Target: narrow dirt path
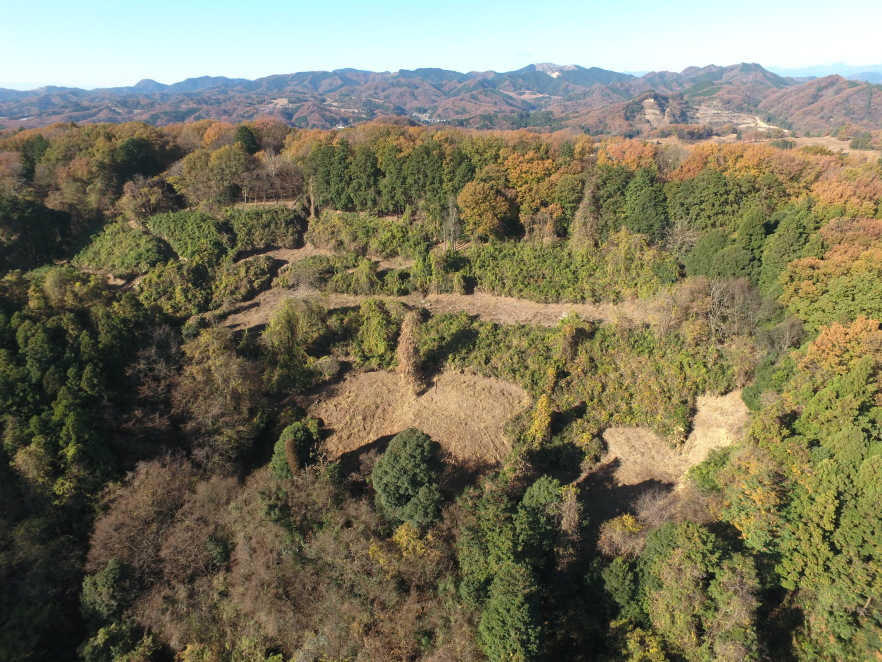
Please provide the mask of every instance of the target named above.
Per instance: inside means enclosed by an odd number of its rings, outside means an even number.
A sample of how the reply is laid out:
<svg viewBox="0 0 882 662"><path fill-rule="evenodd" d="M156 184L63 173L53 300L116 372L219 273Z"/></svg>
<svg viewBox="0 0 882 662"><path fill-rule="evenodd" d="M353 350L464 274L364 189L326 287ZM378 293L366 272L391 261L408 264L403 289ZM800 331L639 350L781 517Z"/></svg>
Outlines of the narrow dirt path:
<svg viewBox="0 0 882 662"><path fill-rule="evenodd" d="M458 294L434 294L424 295L417 293L403 296L387 297L376 295L354 295L274 288L261 293L252 300L238 304L228 315L222 325L234 329L244 329L267 324L278 306L286 299L312 298L320 301L329 309L359 306L366 299L379 298L397 301L407 305L423 307L433 313L452 313L461 312L500 324L524 324L540 326L554 326L569 313L575 313L584 319L605 322L628 320L641 323L649 321L651 313L646 301L630 301L619 304L542 303L483 292L468 295ZM278 249L265 254L289 264L316 255L331 255L331 252L308 245L299 249ZM380 261L380 268L404 268L411 263L405 259Z"/></svg>
<svg viewBox="0 0 882 662"><path fill-rule="evenodd" d="M403 296L355 295L271 289L238 306L226 318L223 325L233 329L243 329L267 324L278 306L286 299L310 298L322 302L328 309L357 307L366 299L379 298L425 308L433 313L450 313L463 312L481 319L502 324L525 324L539 326L554 326L569 313L575 313L584 319L602 322L609 322L627 319L636 322L649 321L649 316L646 310L646 302L625 302L621 304L587 304L559 303L549 304L480 292L469 295L455 294L412 294Z"/></svg>

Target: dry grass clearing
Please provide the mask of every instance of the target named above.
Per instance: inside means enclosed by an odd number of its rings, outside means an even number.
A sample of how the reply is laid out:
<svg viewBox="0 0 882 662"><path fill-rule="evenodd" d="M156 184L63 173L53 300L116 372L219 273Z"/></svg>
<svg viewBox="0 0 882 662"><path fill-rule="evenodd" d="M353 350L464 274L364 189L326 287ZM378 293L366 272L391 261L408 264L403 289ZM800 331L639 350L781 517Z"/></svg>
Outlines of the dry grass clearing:
<svg viewBox="0 0 882 662"><path fill-rule="evenodd" d="M403 386L398 374L386 371L366 372L351 371L342 381L317 393L308 408L311 415L322 419L330 434L323 447L329 458L335 459L413 426L430 435L458 462L469 465L496 465L503 459L511 447L504 433L505 423L529 404L529 395L517 385L460 371L446 371L437 376L425 392L418 396Z"/></svg>
<svg viewBox="0 0 882 662"><path fill-rule="evenodd" d="M626 512L640 512L643 517L650 511L664 515L657 525L672 518L692 519L703 516L701 512L689 510L696 504L687 495L690 491L683 481L688 469L704 460L712 450L733 444L741 437L750 413L741 400L739 390L723 396L705 396L698 398L697 409L692 431L682 448L673 450L667 442L648 429L641 427L613 427L606 430L604 437L608 450L601 463L581 480L585 512L591 522L598 525ZM686 509L676 515L681 507Z"/></svg>
<svg viewBox="0 0 882 662"><path fill-rule="evenodd" d="M672 449L670 445L646 427L613 427L606 430L603 436L609 450L598 468L613 467L611 474L614 481L619 486L638 485L649 481L669 485L681 484L688 469L706 459L712 450L730 445L740 438L750 413L741 399L740 389L723 396L699 396L691 434L681 449Z"/></svg>

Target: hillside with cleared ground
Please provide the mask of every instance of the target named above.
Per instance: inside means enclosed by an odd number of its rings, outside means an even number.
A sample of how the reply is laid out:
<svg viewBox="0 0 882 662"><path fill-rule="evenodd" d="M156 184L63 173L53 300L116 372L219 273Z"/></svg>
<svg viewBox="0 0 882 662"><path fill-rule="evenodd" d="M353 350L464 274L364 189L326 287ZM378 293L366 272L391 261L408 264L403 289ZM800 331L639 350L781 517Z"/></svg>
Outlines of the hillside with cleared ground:
<svg viewBox="0 0 882 662"><path fill-rule="evenodd" d="M512 447L504 432L505 424L531 403L528 394L518 386L498 380L458 371L446 371L436 376L425 391L418 395L403 385L399 375L388 371L360 372L353 371L345 376L341 381L318 392L309 408L310 414L321 419L330 433L324 443L324 452L333 460L384 437L389 437L409 427L415 427L427 433L457 461L465 464L489 467L500 464Z"/></svg>

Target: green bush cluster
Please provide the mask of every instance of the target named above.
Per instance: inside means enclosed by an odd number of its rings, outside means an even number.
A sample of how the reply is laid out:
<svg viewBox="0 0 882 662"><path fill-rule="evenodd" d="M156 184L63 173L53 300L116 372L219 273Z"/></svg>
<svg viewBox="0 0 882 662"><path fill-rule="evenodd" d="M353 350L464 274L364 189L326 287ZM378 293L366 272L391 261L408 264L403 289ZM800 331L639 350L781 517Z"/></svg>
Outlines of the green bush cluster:
<svg viewBox="0 0 882 662"><path fill-rule="evenodd" d="M186 211L159 213L147 220L147 227L153 234L167 242L181 259L191 260L199 258L210 261L218 260L230 250L230 230L227 224L204 212Z"/></svg>
<svg viewBox="0 0 882 662"><path fill-rule="evenodd" d="M470 271L481 289L499 294L524 298L545 302L571 301L575 302L594 301L596 294L594 278L599 266L596 260L589 253L575 253L562 244L550 246L517 242L507 242L495 244L476 245L469 249Z"/></svg>
<svg viewBox="0 0 882 662"><path fill-rule="evenodd" d="M148 272L152 267L165 261L168 255L167 247L160 240L148 233L131 227L125 222L120 221L108 225L95 237L89 245L78 253L72 260L73 265L96 271L109 273L118 278L127 278Z"/></svg>
<svg viewBox="0 0 882 662"><path fill-rule="evenodd" d="M269 286L271 279L272 259L266 256L257 256L234 262L226 259L214 272L212 279L212 296L210 307L215 308L249 299Z"/></svg>
<svg viewBox="0 0 882 662"><path fill-rule="evenodd" d="M324 211L318 217L311 220L306 239L315 246L337 252L352 253L363 256L373 256L383 258L399 256L413 257L428 244L433 243L431 234L423 227L411 221L406 217L399 219L379 218L369 215L350 212L338 212Z"/></svg>
<svg viewBox="0 0 882 662"><path fill-rule="evenodd" d="M419 529L425 530L438 519L442 497L438 482L442 468L440 457L440 445L425 434L415 428L408 428L393 437L383 454L373 467L371 483L375 491L378 511L393 523L407 522Z"/></svg>
<svg viewBox="0 0 882 662"><path fill-rule="evenodd" d="M270 464L270 469L274 477L278 480L291 478L296 471L315 463L318 457L318 444L320 440L320 423L316 418L307 417L301 421L296 421L283 429L274 447L273 455Z"/></svg>
<svg viewBox="0 0 882 662"><path fill-rule="evenodd" d="M613 234L595 250L578 248L566 243L547 245L518 242L472 246L468 252L469 266L468 273L477 288L499 294L544 302L618 301L627 298L651 296L667 285L676 282L679 268L671 256L647 244L644 236L621 230Z"/></svg>
<svg viewBox="0 0 882 662"><path fill-rule="evenodd" d="M306 228L306 221L299 213L286 207L265 207L253 209L238 207L225 208L222 216L223 220L231 229L235 237L234 249L237 253L261 250L272 247L281 248L295 248L301 246Z"/></svg>
<svg viewBox="0 0 882 662"><path fill-rule="evenodd" d="M400 305L376 299L367 299L361 305L358 316L358 328L353 340L352 349L358 365L369 368L389 368L394 364L397 339L405 309Z"/></svg>
<svg viewBox="0 0 882 662"><path fill-rule="evenodd" d="M558 371L563 375L550 394L554 411L585 410L576 427L580 436L613 425L647 425L672 442L682 441L688 432L696 397L706 392L725 392L733 387L733 372L722 355L709 354L700 348L690 348L677 332L659 338L651 329L633 329L606 325L595 329L592 324L581 322L575 333L564 322L557 328L501 325L475 320L462 313L433 316L424 324L420 352L427 365L439 370L444 365L475 370L479 373L517 383L538 397L547 391L549 370ZM576 422L559 417L552 431L556 436ZM573 434L564 434L562 440L577 435Z"/></svg>
<svg viewBox="0 0 882 662"><path fill-rule="evenodd" d="M156 306L166 314L176 317L189 317L207 311L212 301L211 288L211 278L212 270L201 260L186 262L172 260L156 266L148 272L139 285L138 298L147 306Z"/></svg>

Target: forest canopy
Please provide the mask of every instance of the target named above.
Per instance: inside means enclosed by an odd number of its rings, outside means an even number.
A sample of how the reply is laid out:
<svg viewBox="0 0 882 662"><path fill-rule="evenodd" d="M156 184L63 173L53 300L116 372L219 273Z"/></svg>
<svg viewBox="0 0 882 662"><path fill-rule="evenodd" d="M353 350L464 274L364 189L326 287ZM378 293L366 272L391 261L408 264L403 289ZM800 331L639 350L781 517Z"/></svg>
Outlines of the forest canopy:
<svg viewBox="0 0 882 662"><path fill-rule="evenodd" d="M266 119L240 124L203 120L159 128L143 124L56 125L0 135L0 658L18 661L43 659L224 661L351 660L867 660L882 655L882 547L878 506L882 371L882 165L867 158L772 143L669 145L575 133L487 132L375 122L335 131L302 130ZM685 457L701 398L736 392L747 408L745 429L679 475L626 485L617 478L608 432L624 428L653 434L649 457ZM481 392L460 393L469 411L419 419L418 403L437 403L450 373L494 381L524 395L516 416L494 422L494 447L466 419L482 415ZM341 431L315 413L364 375L380 373L387 393L356 393L344 410L367 412L380 395L396 398L402 413L387 430L361 420L346 447L332 445ZM483 452L464 460L439 421L465 420L454 438Z"/></svg>

